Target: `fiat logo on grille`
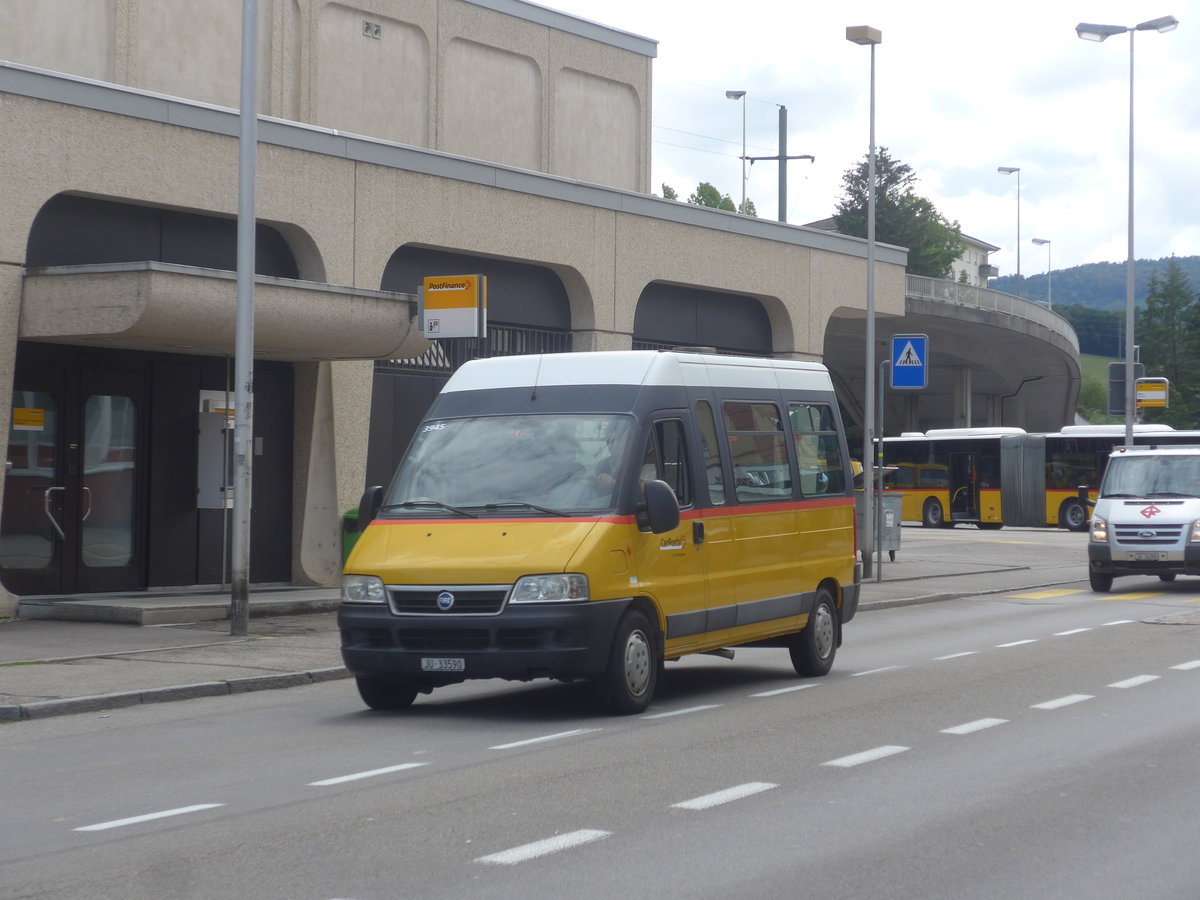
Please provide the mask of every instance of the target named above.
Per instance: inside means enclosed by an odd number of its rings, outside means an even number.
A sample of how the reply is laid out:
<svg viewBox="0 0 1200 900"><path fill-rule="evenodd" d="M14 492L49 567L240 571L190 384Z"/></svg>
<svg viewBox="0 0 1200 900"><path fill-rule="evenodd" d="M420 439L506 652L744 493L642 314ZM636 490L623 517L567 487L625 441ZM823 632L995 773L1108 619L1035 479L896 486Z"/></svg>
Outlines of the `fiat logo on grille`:
<svg viewBox="0 0 1200 900"><path fill-rule="evenodd" d="M454 605L456 599L453 593L449 591L442 591L437 595L436 602L438 609L442 611L449 611Z"/></svg>

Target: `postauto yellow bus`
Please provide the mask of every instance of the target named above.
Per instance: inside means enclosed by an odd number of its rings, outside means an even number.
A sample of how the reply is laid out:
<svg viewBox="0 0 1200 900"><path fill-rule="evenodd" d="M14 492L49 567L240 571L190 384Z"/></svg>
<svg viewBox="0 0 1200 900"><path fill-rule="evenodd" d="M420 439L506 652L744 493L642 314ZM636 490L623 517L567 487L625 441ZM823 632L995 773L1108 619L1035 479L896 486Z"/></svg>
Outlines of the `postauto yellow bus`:
<svg viewBox="0 0 1200 900"><path fill-rule="evenodd" d="M390 485L366 490L359 519L368 523L346 563L339 613L343 658L367 707L401 709L436 687L479 678L591 680L603 705L616 714L638 713L649 706L666 660L745 645L787 648L796 673L816 677L829 672L845 625L856 614L860 580L849 457L829 373L816 363L673 352L630 351L502 357L468 362L450 378L420 426Z"/></svg>

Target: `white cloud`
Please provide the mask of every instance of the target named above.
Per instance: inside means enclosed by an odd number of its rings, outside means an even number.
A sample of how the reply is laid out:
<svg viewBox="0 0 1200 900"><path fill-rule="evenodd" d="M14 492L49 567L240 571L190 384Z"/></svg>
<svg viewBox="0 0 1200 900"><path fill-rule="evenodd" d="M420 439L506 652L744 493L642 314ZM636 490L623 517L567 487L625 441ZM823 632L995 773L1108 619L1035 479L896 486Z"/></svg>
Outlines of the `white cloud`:
<svg viewBox="0 0 1200 900"><path fill-rule="evenodd" d="M1021 166L1021 269L1027 276L1045 270L1045 249L1029 243L1034 236L1051 239L1054 268L1126 258L1129 38L1122 34L1100 44L1078 40L1073 27L1081 21L1127 25L1170 13L1181 21L1176 32L1140 32L1135 39L1135 253L1141 258L1200 252L1200 12L1200 0L1167 0L1163 7L1134 10L1119 0L1016 1L1002 6L928 0L910 4L865 0L839 5L752 0L733 5L704 0L542 0L547 6L659 41L654 68L653 190L665 181L685 197L703 180L735 198L740 198L741 102L726 100L725 89L745 90L747 155L774 155L778 148L778 103L788 106L788 154L813 154L817 161L789 163L788 221L801 223L832 215L844 172L863 158L868 148L869 50L845 41L845 26L867 24L882 29L884 42L876 48L876 141L918 174L917 189L968 234L1002 247L992 258L1003 274L1016 271L1016 178L996 173L997 165ZM748 169L747 192L764 218L777 212L777 164L761 161Z"/></svg>

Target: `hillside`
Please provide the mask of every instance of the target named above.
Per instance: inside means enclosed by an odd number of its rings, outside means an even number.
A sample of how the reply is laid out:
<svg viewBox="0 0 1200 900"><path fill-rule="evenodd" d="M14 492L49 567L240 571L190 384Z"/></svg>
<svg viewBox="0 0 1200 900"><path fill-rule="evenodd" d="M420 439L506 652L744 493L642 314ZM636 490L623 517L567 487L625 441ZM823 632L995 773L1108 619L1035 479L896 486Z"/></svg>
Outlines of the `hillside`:
<svg viewBox="0 0 1200 900"><path fill-rule="evenodd" d="M1126 303L1126 262L1103 262L1082 265L1070 268L1052 271L1050 280L1053 293L1052 302L1055 307L1079 305L1102 311L1123 311ZM1164 274L1169 257L1157 260L1140 259L1135 261L1135 301L1139 307L1143 306L1150 276L1155 273ZM1047 277L1044 271L1036 274L1025 271L1021 296L1027 299L1047 301ZM1200 256L1176 257L1177 262L1193 289L1200 293ZM1015 275L989 279L990 289L1016 294Z"/></svg>

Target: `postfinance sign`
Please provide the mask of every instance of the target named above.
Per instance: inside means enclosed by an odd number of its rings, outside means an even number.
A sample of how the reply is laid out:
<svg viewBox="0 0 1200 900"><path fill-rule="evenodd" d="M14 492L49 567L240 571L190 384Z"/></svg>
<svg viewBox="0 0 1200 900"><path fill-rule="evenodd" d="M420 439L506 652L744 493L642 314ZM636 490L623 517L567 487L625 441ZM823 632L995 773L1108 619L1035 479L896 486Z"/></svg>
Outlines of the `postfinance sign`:
<svg viewBox="0 0 1200 900"><path fill-rule="evenodd" d="M472 337L486 337L487 296L487 276L476 275L430 276L423 279L420 310L421 329L425 337L431 339Z"/></svg>

